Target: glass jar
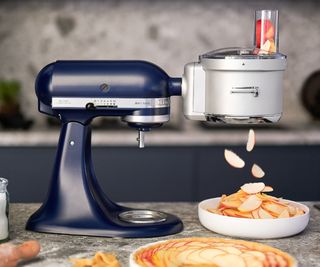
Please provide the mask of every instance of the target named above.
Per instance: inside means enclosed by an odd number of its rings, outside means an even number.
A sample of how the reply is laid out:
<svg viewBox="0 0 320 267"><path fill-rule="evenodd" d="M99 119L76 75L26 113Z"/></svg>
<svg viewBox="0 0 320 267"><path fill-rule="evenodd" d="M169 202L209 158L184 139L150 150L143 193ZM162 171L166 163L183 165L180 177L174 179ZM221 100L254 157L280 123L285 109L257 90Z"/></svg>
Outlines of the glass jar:
<svg viewBox="0 0 320 267"><path fill-rule="evenodd" d="M0 178L0 243L8 241L9 237L9 217L8 219L9 211L9 196L7 190L8 180L4 178Z"/></svg>

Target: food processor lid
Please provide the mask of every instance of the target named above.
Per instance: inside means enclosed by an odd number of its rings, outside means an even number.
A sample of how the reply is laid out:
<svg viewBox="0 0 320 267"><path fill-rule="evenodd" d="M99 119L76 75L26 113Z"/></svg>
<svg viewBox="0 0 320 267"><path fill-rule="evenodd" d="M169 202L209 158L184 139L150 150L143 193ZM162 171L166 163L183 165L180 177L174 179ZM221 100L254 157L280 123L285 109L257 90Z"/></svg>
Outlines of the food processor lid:
<svg viewBox="0 0 320 267"><path fill-rule="evenodd" d="M254 47L249 47L245 48L241 47L227 47L229 48L224 48L216 50L211 51L202 55L200 55L200 60L203 59L285 59L286 57L287 56L280 53L269 53Z"/></svg>

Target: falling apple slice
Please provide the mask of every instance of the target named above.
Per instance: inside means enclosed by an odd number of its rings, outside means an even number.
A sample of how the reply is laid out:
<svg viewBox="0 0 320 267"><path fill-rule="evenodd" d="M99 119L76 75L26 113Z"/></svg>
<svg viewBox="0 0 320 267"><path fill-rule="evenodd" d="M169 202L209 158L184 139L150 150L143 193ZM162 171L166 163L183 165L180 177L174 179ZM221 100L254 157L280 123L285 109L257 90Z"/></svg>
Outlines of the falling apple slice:
<svg viewBox="0 0 320 267"><path fill-rule="evenodd" d="M224 154L226 161L232 166L236 168L243 168L245 166L245 162L236 154L233 152L229 150L225 149Z"/></svg>
<svg viewBox="0 0 320 267"><path fill-rule="evenodd" d="M257 178L262 178L265 174L265 173L262 169L261 167L256 164L253 164L251 171L253 176Z"/></svg>
<svg viewBox="0 0 320 267"><path fill-rule="evenodd" d="M256 195L252 195L238 207L238 210L242 212L250 212L257 209L261 206L262 202L261 198L260 200Z"/></svg>
<svg viewBox="0 0 320 267"><path fill-rule="evenodd" d="M255 134L254 130L250 129L249 131L247 145L246 144L246 149L248 152L252 151L255 145Z"/></svg>
<svg viewBox="0 0 320 267"><path fill-rule="evenodd" d="M264 192L273 192L273 188L270 186L265 186L265 188L261 191Z"/></svg>
<svg viewBox="0 0 320 267"><path fill-rule="evenodd" d="M259 182L257 183L247 183L242 186L241 187L242 190L248 194L256 194L261 192L265 188L265 184L263 182Z"/></svg>

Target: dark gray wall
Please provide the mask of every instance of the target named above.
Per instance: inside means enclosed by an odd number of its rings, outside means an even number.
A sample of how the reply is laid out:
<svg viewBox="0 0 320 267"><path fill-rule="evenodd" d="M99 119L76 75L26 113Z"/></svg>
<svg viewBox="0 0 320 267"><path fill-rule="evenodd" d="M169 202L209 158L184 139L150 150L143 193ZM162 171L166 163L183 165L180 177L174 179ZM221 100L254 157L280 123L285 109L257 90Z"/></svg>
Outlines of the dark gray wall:
<svg viewBox="0 0 320 267"><path fill-rule="evenodd" d="M243 183L257 181L250 174L250 166L255 162L265 169L266 175L263 181L276 189L274 195L296 200L320 200L320 146L264 146L256 147L254 151L248 154L244 151L243 147L232 147L232 149L242 155L247 163L245 168L240 170L229 167L225 161L223 155L224 147L216 146L208 147L150 147L140 150L134 147L94 147L93 152L94 162L98 179L106 193L113 199L117 201L197 201L205 198L218 196L224 193L230 193L238 189ZM12 202L41 202L45 197L51 174L55 153L55 147L1 147L0 152L0 175L9 179L9 190Z"/></svg>

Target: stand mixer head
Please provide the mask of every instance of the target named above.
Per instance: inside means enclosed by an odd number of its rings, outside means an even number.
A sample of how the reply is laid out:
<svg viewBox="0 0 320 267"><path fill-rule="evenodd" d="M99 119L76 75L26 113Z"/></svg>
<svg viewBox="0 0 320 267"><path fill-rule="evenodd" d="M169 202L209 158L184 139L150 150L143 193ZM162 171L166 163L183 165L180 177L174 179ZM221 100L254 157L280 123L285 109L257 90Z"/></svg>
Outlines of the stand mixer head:
<svg viewBox="0 0 320 267"><path fill-rule="evenodd" d="M36 85L36 93L39 100L39 111L46 114L58 117L63 122L74 120L85 124L89 123L94 118L100 116L120 116L124 122L127 122L129 126L139 130L139 146L143 148L143 132L162 125L165 122L169 121L170 115L170 96L181 94L181 78L171 78L161 69L157 66L151 63L142 61L58 61L48 65L41 70L37 78Z"/></svg>
<svg viewBox="0 0 320 267"><path fill-rule="evenodd" d="M202 55L198 62L189 63L185 67L183 78L171 78L159 67L151 63L143 61L59 61L49 64L40 71L36 81L36 91L40 112L60 118L62 126L52 180L47 198L40 209L29 218L26 228L33 231L55 233L116 237L147 237L173 234L182 230L183 226L179 218L173 215L157 211L133 209L116 204L108 198L100 187L94 173L91 152L91 121L97 116L118 116L131 127L139 130L138 138L139 148L144 146L144 132L160 126L170 119L170 96L182 96L184 103L184 114L188 119L232 123L254 123L275 122L280 118L282 111L282 81L287 57L277 52L277 43L274 35L279 32L271 27L277 27L278 23L272 23L271 19L278 16L267 16L275 11L261 11L256 18L256 32L258 32L260 18L260 30L255 39L262 38L255 48L233 48L218 50Z"/></svg>

